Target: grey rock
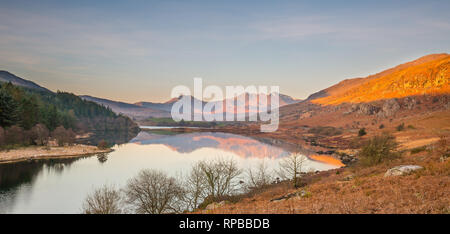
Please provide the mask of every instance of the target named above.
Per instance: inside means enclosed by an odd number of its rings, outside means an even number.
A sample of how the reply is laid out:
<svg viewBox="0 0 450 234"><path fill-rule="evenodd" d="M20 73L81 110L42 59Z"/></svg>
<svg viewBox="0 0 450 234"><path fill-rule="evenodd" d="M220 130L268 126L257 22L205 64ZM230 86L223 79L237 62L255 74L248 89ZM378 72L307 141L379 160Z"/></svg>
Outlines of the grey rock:
<svg viewBox="0 0 450 234"><path fill-rule="evenodd" d="M394 115L400 108L400 106L397 100L395 99L390 99L386 101L385 101L383 105L382 106L381 111L380 111L376 114L380 117L386 117Z"/></svg>
<svg viewBox="0 0 450 234"><path fill-rule="evenodd" d="M354 179L354 175L349 175L345 177L344 176L343 181L349 181L353 179Z"/></svg>
<svg viewBox="0 0 450 234"><path fill-rule="evenodd" d="M422 166L414 165L402 165L389 169L384 175L384 177L396 176L405 175L412 173L414 171L419 170L424 168Z"/></svg>
<svg viewBox="0 0 450 234"><path fill-rule="evenodd" d="M222 201L217 203L215 202L214 202L208 205L207 206L205 209L206 210L211 210L221 207L226 204L226 201Z"/></svg>

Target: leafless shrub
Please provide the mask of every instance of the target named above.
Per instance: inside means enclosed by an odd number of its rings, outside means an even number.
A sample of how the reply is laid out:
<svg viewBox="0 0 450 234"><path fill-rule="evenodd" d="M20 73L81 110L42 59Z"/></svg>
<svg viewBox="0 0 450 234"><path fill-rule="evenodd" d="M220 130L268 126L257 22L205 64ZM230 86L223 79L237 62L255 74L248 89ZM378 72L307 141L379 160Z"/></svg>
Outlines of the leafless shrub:
<svg viewBox="0 0 450 234"><path fill-rule="evenodd" d="M273 180L273 176L269 170L268 166L265 160L261 161L256 167L257 168L249 168L246 170L247 178L247 188L250 189L257 188L261 188L266 186L270 184Z"/></svg>
<svg viewBox="0 0 450 234"><path fill-rule="evenodd" d="M57 142L59 146L63 146L67 144L70 145L71 145L74 143L75 139L75 134L72 129L68 129L66 130L63 126L59 126L52 132L52 136Z"/></svg>
<svg viewBox="0 0 450 234"><path fill-rule="evenodd" d="M34 140L37 145L46 145L49 137L49 131L45 125L41 124L36 124L31 130L32 139Z"/></svg>
<svg viewBox="0 0 450 234"><path fill-rule="evenodd" d="M107 149L108 148L108 144L105 140L101 140L98 144L97 147L100 149Z"/></svg>
<svg viewBox="0 0 450 234"><path fill-rule="evenodd" d="M83 204L82 212L85 214L118 214L123 213L122 202L120 191L116 190L114 186L105 186L95 190L92 194L88 195Z"/></svg>
<svg viewBox="0 0 450 234"><path fill-rule="evenodd" d="M200 161L193 165L190 173L185 180L186 195L185 197L187 210L194 210L200 207L203 207L212 202L227 200L233 197L240 188L241 182L238 178L243 171L237 167L237 163L231 159L216 158L218 159Z"/></svg>
<svg viewBox="0 0 450 234"><path fill-rule="evenodd" d="M126 197L126 202L135 213L146 214L177 213L183 211L180 201L184 201L184 190L181 183L178 182L175 178L167 176L165 173L159 171L146 169L141 171L137 176L129 180L124 190Z"/></svg>

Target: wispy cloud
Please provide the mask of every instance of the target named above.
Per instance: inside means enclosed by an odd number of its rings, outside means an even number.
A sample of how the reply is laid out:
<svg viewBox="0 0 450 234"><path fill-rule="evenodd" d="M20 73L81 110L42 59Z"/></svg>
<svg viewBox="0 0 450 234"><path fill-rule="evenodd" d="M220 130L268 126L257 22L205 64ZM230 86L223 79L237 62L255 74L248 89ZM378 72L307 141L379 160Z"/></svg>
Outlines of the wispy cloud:
<svg viewBox="0 0 450 234"><path fill-rule="evenodd" d="M122 33L118 28L119 26L106 23L98 23L94 22L90 23L79 23L64 18L8 9L4 9L0 11L0 35L0 46L3 48L19 49L26 50L31 53L41 53L50 54L58 56L79 55L87 57L98 56L106 58L112 58L115 56L144 56L152 53L152 48L148 45L157 38L154 32L138 30L134 31L126 30Z"/></svg>
<svg viewBox="0 0 450 234"><path fill-rule="evenodd" d="M350 42L353 40L381 41L396 38L406 39L408 36L427 35L439 35L446 36L450 31L450 22L448 17L442 18L430 16L424 17L421 9L413 8L408 8L401 11L388 11L380 13L376 12L364 14L353 13L352 18L345 15L316 14L300 16L287 16L282 18L271 20L267 20L251 24L249 28L260 34L260 38L265 39L278 39L301 40L319 36L330 39L348 40Z"/></svg>

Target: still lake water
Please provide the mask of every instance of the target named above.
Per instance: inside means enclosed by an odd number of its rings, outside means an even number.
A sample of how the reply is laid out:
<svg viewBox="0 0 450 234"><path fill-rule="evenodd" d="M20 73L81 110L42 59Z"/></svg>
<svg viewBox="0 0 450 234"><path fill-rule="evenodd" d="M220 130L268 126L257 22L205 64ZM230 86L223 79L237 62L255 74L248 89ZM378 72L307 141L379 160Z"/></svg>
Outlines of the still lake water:
<svg viewBox="0 0 450 234"><path fill-rule="evenodd" d="M200 160L218 157L234 159L242 169L255 166L264 159L271 169L277 168L280 159L291 154L289 150L247 137L228 133L209 132L178 134L172 134L166 131L154 132L142 131L137 136L127 143L113 146L114 151L108 154L102 154L80 158L45 160L22 162L10 164L0 164L0 213L80 213L83 201L88 193L105 184L123 187L129 179L136 175L140 170L150 168L164 171L171 175L188 173L192 165ZM327 163L323 161L309 159L303 169L308 170L327 170L340 167L334 163Z"/></svg>

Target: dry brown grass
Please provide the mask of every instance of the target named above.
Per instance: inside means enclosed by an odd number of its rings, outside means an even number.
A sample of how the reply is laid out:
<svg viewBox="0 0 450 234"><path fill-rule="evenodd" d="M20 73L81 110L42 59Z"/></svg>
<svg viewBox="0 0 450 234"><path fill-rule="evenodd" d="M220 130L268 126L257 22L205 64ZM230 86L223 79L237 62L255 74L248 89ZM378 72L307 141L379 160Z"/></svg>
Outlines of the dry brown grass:
<svg viewBox="0 0 450 234"><path fill-rule="evenodd" d="M279 185L261 193L233 204L229 204L206 213L337 213L341 214L352 213L446 213L450 213L450 160L439 161L440 154L435 151L424 151L413 155L406 153L399 159L371 167L364 167L358 166L330 171L308 176L308 186L298 189L307 191L308 197L296 197L277 202L272 202L269 200L297 191L285 185ZM423 166L425 169L406 176L389 177L385 178L384 174L386 170L394 166L404 164L415 164ZM348 175L353 175L353 180L344 180Z"/></svg>

